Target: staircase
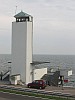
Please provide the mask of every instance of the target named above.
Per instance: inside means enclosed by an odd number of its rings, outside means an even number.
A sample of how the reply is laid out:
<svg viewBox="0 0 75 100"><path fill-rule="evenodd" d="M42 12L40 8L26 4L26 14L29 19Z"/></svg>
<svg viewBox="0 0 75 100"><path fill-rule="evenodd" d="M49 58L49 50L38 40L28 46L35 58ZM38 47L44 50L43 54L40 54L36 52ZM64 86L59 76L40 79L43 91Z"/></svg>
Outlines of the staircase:
<svg viewBox="0 0 75 100"><path fill-rule="evenodd" d="M9 81L10 73L9 69L8 71L7 71L3 74L0 75L1 76L1 80L5 80Z"/></svg>
<svg viewBox="0 0 75 100"><path fill-rule="evenodd" d="M3 80L9 76L10 75L10 71L8 71L2 76L2 80Z"/></svg>
<svg viewBox="0 0 75 100"><path fill-rule="evenodd" d="M41 79L47 80L46 81L49 86L50 85L54 86L58 86L58 79L60 75L60 71L56 71L56 72L45 74Z"/></svg>

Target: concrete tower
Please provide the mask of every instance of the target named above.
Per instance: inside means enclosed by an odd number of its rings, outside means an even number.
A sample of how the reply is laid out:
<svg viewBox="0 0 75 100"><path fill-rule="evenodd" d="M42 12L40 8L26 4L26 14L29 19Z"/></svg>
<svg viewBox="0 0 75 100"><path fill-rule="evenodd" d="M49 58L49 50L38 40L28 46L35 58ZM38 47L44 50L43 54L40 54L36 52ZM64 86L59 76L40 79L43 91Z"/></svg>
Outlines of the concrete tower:
<svg viewBox="0 0 75 100"><path fill-rule="evenodd" d="M21 12L14 16L16 19L16 21L14 22L12 22L12 75L20 74L21 76L21 80L27 84L28 83L32 81L32 74L31 76L32 69L30 65L31 62L32 64L32 49L33 45L32 47L33 42L32 44L33 40L33 18L32 16L25 13L21 11Z"/></svg>

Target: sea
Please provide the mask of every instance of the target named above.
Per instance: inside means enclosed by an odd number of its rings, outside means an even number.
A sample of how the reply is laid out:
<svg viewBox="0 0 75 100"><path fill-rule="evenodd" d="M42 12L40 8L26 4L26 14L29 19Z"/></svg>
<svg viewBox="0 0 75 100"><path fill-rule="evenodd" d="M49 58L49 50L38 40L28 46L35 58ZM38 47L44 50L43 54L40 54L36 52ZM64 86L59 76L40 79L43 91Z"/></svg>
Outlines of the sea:
<svg viewBox="0 0 75 100"><path fill-rule="evenodd" d="M61 69L65 69L63 70L68 69L72 69L73 71L72 75L73 74L71 77L72 80L73 78L73 81L66 85L69 85L75 87L75 55L47 55L33 54L33 61L38 61L47 62L45 61L50 62L47 67L48 67L48 69L54 68L52 69L59 69L57 68ZM4 72L10 68L11 68L11 63L8 62L12 62L11 59L11 54L0 54L0 73L3 71Z"/></svg>

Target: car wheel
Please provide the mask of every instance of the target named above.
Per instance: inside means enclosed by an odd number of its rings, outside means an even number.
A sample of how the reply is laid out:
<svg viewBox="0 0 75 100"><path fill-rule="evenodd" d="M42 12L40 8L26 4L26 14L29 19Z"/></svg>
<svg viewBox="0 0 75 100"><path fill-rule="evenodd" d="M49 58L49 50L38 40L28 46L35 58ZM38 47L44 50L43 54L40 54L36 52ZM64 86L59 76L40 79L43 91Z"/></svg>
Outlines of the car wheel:
<svg viewBox="0 0 75 100"><path fill-rule="evenodd" d="M30 86L27 87L30 88Z"/></svg>
<svg viewBox="0 0 75 100"><path fill-rule="evenodd" d="M41 89L42 89L42 87L38 87Z"/></svg>

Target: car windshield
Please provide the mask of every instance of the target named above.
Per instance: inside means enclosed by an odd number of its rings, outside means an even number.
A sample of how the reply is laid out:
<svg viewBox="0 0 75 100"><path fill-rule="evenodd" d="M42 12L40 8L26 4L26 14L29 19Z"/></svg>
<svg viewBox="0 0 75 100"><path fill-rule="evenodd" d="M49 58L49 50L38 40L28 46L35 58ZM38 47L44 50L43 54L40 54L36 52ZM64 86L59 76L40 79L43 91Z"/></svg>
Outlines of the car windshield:
<svg viewBox="0 0 75 100"><path fill-rule="evenodd" d="M38 80L36 80L31 83L38 83Z"/></svg>
<svg viewBox="0 0 75 100"><path fill-rule="evenodd" d="M35 83L35 81L31 82L34 83Z"/></svg>

